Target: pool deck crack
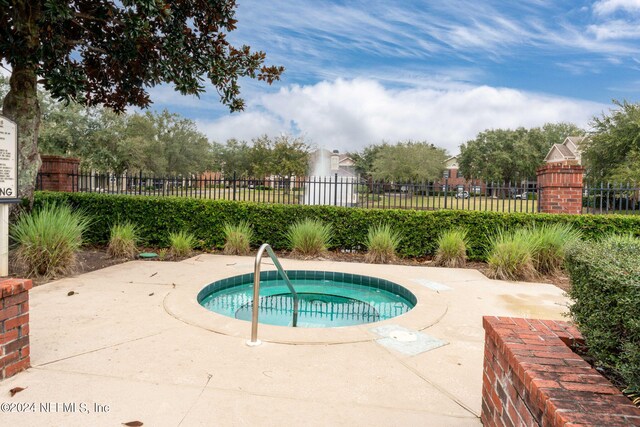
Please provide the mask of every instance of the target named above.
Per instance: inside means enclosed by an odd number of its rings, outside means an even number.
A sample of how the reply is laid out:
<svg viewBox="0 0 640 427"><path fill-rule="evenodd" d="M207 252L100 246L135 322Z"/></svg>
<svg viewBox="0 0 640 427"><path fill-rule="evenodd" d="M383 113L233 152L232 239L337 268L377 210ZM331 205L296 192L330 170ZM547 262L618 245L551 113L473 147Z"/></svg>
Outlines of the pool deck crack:
<svg viewBox="0 0 640 427"><path fill-rule="evenodd" d="M202 395L207 387L213 376L212 374L208 374L208 377L206 382L201 389L199 395L193 401L191 405L187 410L182 418L178 424L178 427L181 426L184 421L200 399Z"/></svg>

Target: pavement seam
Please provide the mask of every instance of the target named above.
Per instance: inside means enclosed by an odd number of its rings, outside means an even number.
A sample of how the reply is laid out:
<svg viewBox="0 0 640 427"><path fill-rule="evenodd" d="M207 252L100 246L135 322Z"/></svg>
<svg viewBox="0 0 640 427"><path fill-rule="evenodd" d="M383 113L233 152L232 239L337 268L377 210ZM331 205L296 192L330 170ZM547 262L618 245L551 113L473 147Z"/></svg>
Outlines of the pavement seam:
<svg viewBox="0 0 640 427"><path fill-rule="evenodd" d="M173 329L175 329L178 327L170 327L172 328L165 329L156 333L116 343L95 349L90 350L61 358L32 366L34 368L38 368L42 367L62 361L89 354L101 351L107 349L111 348L128 343L137 341L156 336Z"/></svg>
<svg viewBox="0 0 640 427"><path fill-rule="evenodd" d="M309 399L273 394L257 392L244 389L209 386L202 387L197 385L171 382L165 383L149 380L139 379L103 374L51 368L45 369L37 367L33 367L29 369L51 372L67 373L78 375L104 378L148 384L181 387L192 389L201 389L198 399L206 389L213 391L234 393L253 396L299 402L310 402ZM313 403L328 405L356 406L364 408L371 408L395 411L412 411L418 413L432 414L460 419L478 418L475 414L471 413L471 417L458 415L448 414L422 408L389 406L377 403L347 402L343 400L336 401L328 400L313 400Z"/></svg>
<svg viewBox="0 0 640 427"><path fill-rule="evenodd" d="M415 375L428 384L433 387L455 403L463 409L471 414L475 417L479 419L481 415L475 411L463 402L450 392L441 386L434 382L430 380L420 372L405 362L404 360L389 349L381 345L377 346L396 360Z"/></svg>

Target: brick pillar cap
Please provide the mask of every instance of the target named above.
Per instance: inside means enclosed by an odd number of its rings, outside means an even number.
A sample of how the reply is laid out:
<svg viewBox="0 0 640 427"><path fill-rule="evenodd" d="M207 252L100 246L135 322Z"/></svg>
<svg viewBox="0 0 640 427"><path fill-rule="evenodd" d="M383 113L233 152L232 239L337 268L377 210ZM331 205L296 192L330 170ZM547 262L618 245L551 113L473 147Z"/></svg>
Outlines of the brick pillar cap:
<svg viewBox="0 0 640 427"><path fill-rule="evenodd" d="M6 297L14 295L28 290L32 288L32 280L28 279L10 278L0 279L0 293L2 297Z"/></svg>

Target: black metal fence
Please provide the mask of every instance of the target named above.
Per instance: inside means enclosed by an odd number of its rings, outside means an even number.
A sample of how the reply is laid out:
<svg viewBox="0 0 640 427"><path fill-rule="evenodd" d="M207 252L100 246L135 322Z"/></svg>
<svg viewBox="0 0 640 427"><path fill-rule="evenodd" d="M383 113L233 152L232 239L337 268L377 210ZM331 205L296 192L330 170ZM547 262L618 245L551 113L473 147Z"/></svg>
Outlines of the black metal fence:
<svg viewBox="0 0 640 427"><path fill-rule="evenodd" d="M382 182L356 177L343 177L336 175L325 177L290 178L286 177L249 178L211 174L189 176L159 177L141 174L121 175L82 172L69 175L72 191L79 192L158 196L168 196L283 204L329 205L348 207L409 209L424 210L453 209L507 212L538 212L538 190L535 183L505 184L480 181L473 181L459 184L459 180L444 179L438 182ZM584 185L582 196L583 213L604 214L640 214L640 187L634 184L593 183ZM38 177L38 189L43 189L47 174L40 173Z"/></svg>
<svg viewBox="0 0 640 427"><path fill-rule="evenodd" d="M640 214L640 188L635 184L629 184L595 183L593 184L585 184L583 188L583 195L582 199L583 213L602 214Z"/></svg>
<svg viewBox="0 0 640 427"><path fill-rule="evenodd" d="M348 207L410 209L425 210L454 209L508 212L538 212L538 194L534 183L504 184L476 181L459 184L457 180L444 179L440 182L382 182L356 177L344 177L340 176L293 178L284 177L246 178L233 175L225 177L219 174L209 174L189 176L159 177L141 174L121 175L82 172L70 175L72 191L79 192L158 196L188 197L207 199L245 201L264 203L344 206ZM37 188L41 190L48 174L39 174Z"/></svg>

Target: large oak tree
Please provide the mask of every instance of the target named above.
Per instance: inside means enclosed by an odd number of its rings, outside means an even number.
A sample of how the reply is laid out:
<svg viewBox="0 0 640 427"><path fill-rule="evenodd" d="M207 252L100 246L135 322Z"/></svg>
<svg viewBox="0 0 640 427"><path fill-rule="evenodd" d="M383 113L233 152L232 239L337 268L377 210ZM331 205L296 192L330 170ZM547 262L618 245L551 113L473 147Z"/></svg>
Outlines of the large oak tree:
<svg viewBox="0 0 640 427"><path fill-rule="evenodd" d="M444 162L447 157L446 150L424 141L406 141L391 145L382 145L373 162L372 173L373 178L379 180L406 182L413 181L433 181L440 177L444 168Z"/></svg>
<svg viewBox="0 0 640 427"><path fill-rule="evenodd" d="M90 106L103 105L119 113L129 105L147 107L150 103L149 88L162 83L170 83L182 94L202 94L207 79L218 92L221 102L234 111L243 109L238 80L243 77L256 78L270 83L279 78L284 68L264 65L264 52L253 52L248 46L234 47L227 41L226 34L236 28L234 0L0 0L0 58L11 66L10 89L3 102L3 114L17 123L19 135L19 196L32 198L37 172L40 164L37 143L41 115L36 86L41 83L55 99L77 101Z"/></svg>
<svg viewBox="0 0 640 427"><path fill-rule="evenodd" d="M458 158L461 172L465 177L495 182L518 182L528 179L535 180L537 168L543 164L545 156L553 145L562 143L567 136L579 136L585 133L575 125L570 123L548 123L540 128L526 129L522 127L515 129L492 129L481 132L472 140L468 141L460 146L460 154Z"/></svg>
<svg viewBox="0 0 640 427"><path fill-rule="evenodd" d="M595 183L612 181L618 184L636 183L640 182L640 104L626 101L614 101L614 106L608 113L604 113L599 117L594 117L591 123L592 130L589 136L581 145L583 162L586 168L588 180Z"/></svg>

